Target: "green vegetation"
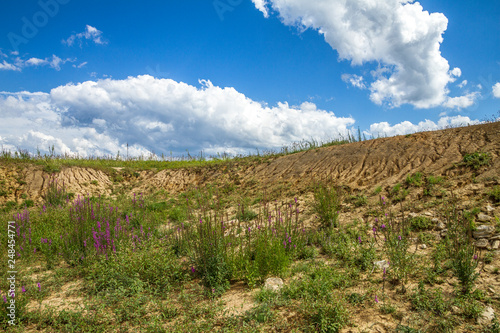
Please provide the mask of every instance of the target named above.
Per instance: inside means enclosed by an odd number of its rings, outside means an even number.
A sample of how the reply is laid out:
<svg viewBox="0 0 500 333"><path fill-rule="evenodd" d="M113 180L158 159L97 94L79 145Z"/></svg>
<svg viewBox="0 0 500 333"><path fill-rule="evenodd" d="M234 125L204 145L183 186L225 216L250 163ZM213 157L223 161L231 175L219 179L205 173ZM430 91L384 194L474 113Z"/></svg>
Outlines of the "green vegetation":
<svg viewBox="0 0 500 333"><path fill-rule="evenodd" d="M427 230L432 228L433 227L433 223L430 218L423 216L416 216L418 217L413 217L409 219L409 223L412 229L416 231L423 230Z"/></svg>
<svg viewBox="0 0 500 333"><path fill-rule="evenodd" d="M473 153L468 153L464 155L462 162L463 165L476 169L480 168L482 166L489 165L489 164L491 160L491 154L486 152L475 152Z"/></svg>
<svg viewBox="0 0 500 333"><path fill-rule="evenodd" d="M495 202L500 202L500 186L496 185L498 186L493 187L493 189L492 190L488 192L489 197Z"/></svg>
<svg viewBox="0 0 500 333"><path fill-rule="evenodd" d="M316 183L314 190L314 203L313 208L318 217L323 228L337 227L338 223L338 219L340 208L341 199L341 195L340 190L331 185L329 185L322 183Z"/></svg>
<svg viewBox="0 0 500 333"><path fill-rule="evenodd" d="M418 187L422 185L423 181L423 177L422 173L418 172L417 172L412 175L408 175L405 181L407 185L411 186L415 186Z"/></svg>
<svg viewBox="0 0 500 333"><path fill-rule="evenodd" d="M28 330L110 332L134 331L141 332L264 332L273 331L338 332L344 328L358 324L356 314L363 311L386 315L398 324L396 332L498 331L498 322L494 321L488 328L481 328L475 323L486 303L499 309L493 297L478 287L479 265L495 263L494 251L482 255L476 251L471 235L479 209L453 210L454 198L433 199L432 206L442 210L441 220L446 219L447 234L437 240L432 221L424 216L406 218L408 209L419 212L407 198L410 191L430 190L443 182L443 178L416 172L386 191L388 198L382 196L382 186L373 190L380 198L378 203L330 181L316 181L299 195L287 185L268 186L261 194L247 189L256 186L256 180L209 184L173 194L157 188L155 193L126 195L128 190L114 192L114 197L92 195L75 197L53 173L43 193L43 202L35 203L22 186L15 201L6 201L0 212L3 220L15 219L17 286L17 328L10 327L6 319L7 279L9 254L5 251L0 256L0 328L9 332L19 332ZM108 160L103 161L103 169L113 166L125 167L119 171L108 171L116 183L138 177L141 168L166 168L155 160ZM23 155L17 161L45 163L52 173L76 162L58 158L42 159ZM226 306L230 297L256 288L260 289L244 300L253 306L234 313ZM268 277L282 277L286 282L280 290L272 291L262 287ZM229 160L191 160L182 165L228 166ZM485 193L495 202L500 192L497 186ZM8 233L0 233L0 244L8 244ZM431 199L424 196L422 206L430 207ZM428 244L425 256L420 253L420 244ZM64 310L52 300L63 298ZM450 281L457 287L454 293L445 283ZM88 180L89 184L97 186L100 182ZM2 189L7 197L12 189Z"/></svg>

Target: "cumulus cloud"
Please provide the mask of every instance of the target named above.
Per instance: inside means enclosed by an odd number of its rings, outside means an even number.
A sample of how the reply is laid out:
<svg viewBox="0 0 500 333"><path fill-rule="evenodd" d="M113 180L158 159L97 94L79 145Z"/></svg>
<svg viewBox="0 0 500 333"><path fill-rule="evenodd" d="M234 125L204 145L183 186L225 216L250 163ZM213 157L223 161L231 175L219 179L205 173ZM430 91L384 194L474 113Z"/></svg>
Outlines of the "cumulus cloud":
<svg viewBox="0 0 500 333"><path fill-rule="evenodd" d="M318 1L302 0L268 0L266 1L253 1L256 7L261 8L267 4L279 14L283 23L290 26L296 26L300 29L314 29L324 36L327 43L338 52L340 59L351 61L351 65L361 65L368 62L378 62L385 71L374 73L373 81L369 86L371 99L374 103L397 107L403 104L411 104L418 108L429 108L441 105L447 101L448 90L447 85L461 75L461 71L458 67L451 70L448 61L441 56L440 45L443 40L442 36L447 28L448 20L442 13L430 13L424 10L421 4L412 0L381 0L377 1L357 0L322 0Z"/></svg>
<svg viewBox="0 0 500 333"><path fill-rule="evenodd" d="M366 87L364 83L363 82L364 78L361 76L360 76L353 74L343 74L341 77L341 79L345 82L350 84L354 87L362 89L365 89Z"/></svg>
<svg viewBox="0 0 500 333"><path fill-rule="evenodd" d="M492 88L492 90L494 97L499 98L500 98L500 82L496 83Z"/></svg>
<svg viewBox="0 0 500 333"><path fill-rule="evenodd" d="M446 101L443 104L444 107L454 109L461 109L466 108L472 106L477 98L481 96L479 92L473 92L466 95L457 97L447 97Z"/></svg>
<svg viewBox="0 0 500 333"><path fill-rule="evenodd" d="M439 119L437 123L429 120L422 121L417 124L414 124L408 121L404 121L400 123L391 126L388 122L375 123L371 125L369 130L366 134L376 137L403 135L417 132L426 131L437 130L450 127L455 127L481 123L477 120L472 120L468 117L464 116L458 116L450 117L446 116Z"/></svg>
<svg viewBox="0 0 500 333"><path fill-rule="evenodd" d="M102 39L102 31L99 30L89 25L86 25L85 31L81 33L74 34L65 40L61 41L71 47L75 42L78 42L81 47L83 39L92 41L96 44L100 44L102 45L108 43Z"/></svg>
<svg viewBox="0 0 500 333"><path fill-rule="evenodd" d="M291 106L284 102L272 107L253 101L231 87L222 88L215 86L209 81L200 80L201 87L197 87L168 79L159 79L146 75L119 80L107 79L60 86L48 93L0 93L0 104L2 144L9 147L22 147L34 151L38 146L42 151L53 145L58 153L78 154L82 156L123 153L128 143L130 155L146 154L153 151L167 154L171 151L181 154L187 149L192 152L204 151L210 154L219 152L244 153L260 148L275 149L295 141L306 139L320 139L330 138L337 134L345 136L355 120L349 117L337 117L331 112L319 109L314 103L306 102L297 106Z"/></svg>
<svg viewBox="0 0 500 333"><path fill-rule="evenodd" d="M264 17L266 17L266 19L269 15L267 5L267 1L265 0L252 0L252 1L257 9L263 13Z"/></svg>

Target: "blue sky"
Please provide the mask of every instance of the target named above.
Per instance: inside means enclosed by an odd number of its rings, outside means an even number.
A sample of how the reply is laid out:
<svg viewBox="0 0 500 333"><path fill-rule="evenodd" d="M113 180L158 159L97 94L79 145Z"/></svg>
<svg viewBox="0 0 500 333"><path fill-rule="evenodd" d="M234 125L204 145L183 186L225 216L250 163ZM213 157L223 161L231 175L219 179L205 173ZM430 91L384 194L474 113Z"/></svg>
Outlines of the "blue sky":
<svg viewBox="0 0 500 333"><path fill-rule="evenodd" d="M392 135L476 122L496 114L500 109L500 7L495 0L477 2L463 1L353 0L348 2L337 0L310 1L302 0L110 1L45 0L20 2L6 0L0 13L0 143L4 149L46 150L53 145L57 152L84 156L122 153L128 143L131 154L200 152L214 154L218 152L243 153L266 148L277 148L295 141L339 137L359 128L369 136Z"/></svg>

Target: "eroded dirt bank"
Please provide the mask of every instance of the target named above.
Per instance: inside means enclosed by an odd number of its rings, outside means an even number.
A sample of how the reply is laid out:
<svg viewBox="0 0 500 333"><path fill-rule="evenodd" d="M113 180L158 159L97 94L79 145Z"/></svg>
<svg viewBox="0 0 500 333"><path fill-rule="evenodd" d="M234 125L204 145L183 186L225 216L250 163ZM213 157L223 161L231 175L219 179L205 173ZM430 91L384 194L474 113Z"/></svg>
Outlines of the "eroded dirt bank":
<svg viewBox="0 0 500 333"><path fill-rule="evenodd" d="M287 183L299 190L308 185L313 177L330 177L340 185L344 185L354 189L364 190L379 186L387 186L402 181L407 175L418 171L429 174L458 178L462 175L470 178L471 169L458 166L465 154L478 151L491 153L491 165L478 171L473 176L492 179L498 177L500 168L500 122L486 124L372 140L311 150L281 157L263 158L250 162L230 163L211 167L153 171L138 171L134 175L118 176L124 171L116 167L115 174L90 168L72 167L62 168L56 176L59 182L63 182L69 191L78 195L111 195L118 192L139 193L148 193L163 189L171 193L175 193L186 190L190 186L200 186L207 183L219 183L244 184L251 187L272 186L278 183ZM38 202L48 186L50 174L43 171L42 166L22 166L9 164L0 167L0 203L11 201L21 202L24 198Z"/></svg>

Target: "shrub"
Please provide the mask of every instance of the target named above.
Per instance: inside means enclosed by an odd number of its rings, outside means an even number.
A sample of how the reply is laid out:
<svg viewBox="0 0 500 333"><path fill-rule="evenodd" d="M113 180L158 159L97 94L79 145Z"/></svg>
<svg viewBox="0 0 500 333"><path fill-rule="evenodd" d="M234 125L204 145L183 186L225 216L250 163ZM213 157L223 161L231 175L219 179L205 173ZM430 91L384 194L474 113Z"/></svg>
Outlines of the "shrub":
<svg viewBox="0 0 500 333"><path fill-rule="evenodd" d="M489 192L488 193L489 197L495 202L500 202L500 186L496 185L498 186L493 187L493 189Z"/></svg>
<svg viewBox="0 0 500 333"><path fill-rule="evenodd" d="M364 195L357 195L351 197L350 200L354 205L355 207L359 207L364 206L367 204L367 197Z"/></svg>
<svg viewBox="0 0 500 333"><path fill-rule="evenodd" d="M412 175L408 175L405 181L407 185L411 186L415 186L418 187L422 185L423 181L423 175L419 172L417 172Z"/></svg>
<svg viewBox="0 0 500 333"><path fill-rule="evenodd" d="M407 233L407 226L408 222L404 220L400 223L396 224L393 220L386 219L384 224L380 228L380 229L385 237L384 247L386 250L387 255L390 262L390 266L388 272L389 276L394 280L392 282L401 283L402 287L401 292L406 293L405 284L407 281L409 273L412 268L413 256L409 251L410 242ZM374 227L375 235L378 231Z"/></svg>
<svg viewBox="0 0 500 333"><path fill-rule="evenodd" d="M65 187L64 182L63 182L62 186L59 186L57 179L53 178L49 180L49 185L46 193L43 197L43 198L47 204L55 206L64 205L69 197Z"/></svg>
<svg viewBox="0 0 500 333"><path fill-rule="evenodd" d="M432 228L433 224L430 218L422 216L416 216L418 217L413 217L409 219L409 222L412 229L417 231L420 230L427 230Z"/></svg>
<svg viewBox="0 0 500 333"><path fill-rule="evenodd" d="M468 153L464 155L462 162L463 165L477 169L482 166L486 165L490 165L489 164L491 160L491 156L490 153L484 152L476 152L472 153Z"/></svg>
<svg viewBox="0 0 500 333"><path fill-rule="evenodd" d="M349 316L348 311L341 301L337 300L330 302L318 301L311 304L306 307L306 315L317 332L334 333L338 332L349 323Z"/></svg>
<svg viewBox="0 0 500 333"><path fill-rule="evenodd" d="M321 225L323 228L338 227L338 221L339 211L341 207L341 196L338 190L331 186L323 184L316 184L314 190L314 199L313 208L320 220Z"/></svg>
<svg viewBox="0 0 500 333"><path fill-rule="evenodd" d="M132 251L130 247L126 247L124 251L111 256L107 259L103 255L95 259L86 269L86 276L90 291L95 294L103 292L112 293L119 293L123 296L131 296L148 288L160 292L168 291L174 283L184 280L186 275L172 251L163 247L156 248L152 246L148 246L141 250Z"/></svg>
<svg viewBox="0 0 500 333"><path fill-rule="evenodd" d="M449 244L448 248L453 270L461 285L461 293L465 295L469 294L472 290L476 279L478 278L479 274L475 271L479 263L478 257L472 236L473 223L470 214L465 214L460 217L457 213L454 206L447 216L448 223L448 230L447 237Z"/></svg>
<svg viewBox="0 0 500 333"><path fill-rule="evenodd" d="M409 190L402 187L403 186L399 183L392 188L389 194L393 202L399 202L405 200L406 196L409 194Z"/></svg>
<svg viewBox="0 0 500 333"><path fill-rule="evenodd" d="M222 229L215 226L211 218L204 221L201 217L197 224L195 238L193 242L194 246L194 251L191 258L192 263L196 270L197 275L199 275L210 296L215 297L222 295L229 287L229 281L232 275L231 267L229 263L226 243Z"/></svg>
<svg viewBox="0 0 500 333"><path fill-rule="evenodd" d="M426 180L429 185L436 185L441 183L442 181L443 183L443 178L440 176L436 176L430 175L428 176L427 176Z"/></svg>

